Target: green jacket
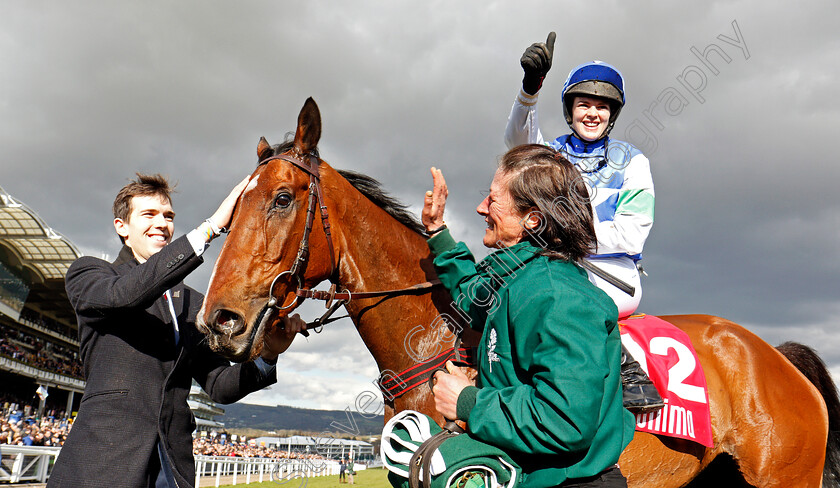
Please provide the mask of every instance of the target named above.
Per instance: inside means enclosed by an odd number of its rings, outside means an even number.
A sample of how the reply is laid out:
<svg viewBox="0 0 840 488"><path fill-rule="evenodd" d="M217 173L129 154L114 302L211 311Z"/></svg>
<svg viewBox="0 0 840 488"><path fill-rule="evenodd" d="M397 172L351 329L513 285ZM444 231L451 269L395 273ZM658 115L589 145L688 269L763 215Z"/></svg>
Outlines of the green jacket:
<svg viewBox="0 0 840 488"><path fill-rule="evenodd" d="M522 487L545 487L558 485L567 479L594 476L617 462L620 454L634 436L634 416L623 407L620 377L620 344L616 306L607 295L589 282L585 271L572 262L539 256L540 249L526 242L496 251L478 264L464 243L455 243L448 231L444 231L428 240L438 275L459 308L471 318L471 327L482 332L477 358L478 368L477 387L467 387L458 398L458 418L467 421L470 434L506 451L523 469Z"/></svg>

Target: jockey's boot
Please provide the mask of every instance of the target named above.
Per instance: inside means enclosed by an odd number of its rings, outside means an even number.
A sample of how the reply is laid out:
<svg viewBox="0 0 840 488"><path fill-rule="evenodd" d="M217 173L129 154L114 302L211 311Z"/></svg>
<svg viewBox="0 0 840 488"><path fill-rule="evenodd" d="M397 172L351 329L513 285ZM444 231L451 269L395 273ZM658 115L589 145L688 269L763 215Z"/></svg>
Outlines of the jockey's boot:
<svg viewBox="0 0 840 488"><path fill-rule="evenodd" d="M623 399L624 407L635 412L643 412L655 410L664 407L664 402L651 380L639 364L626 349L622 343L621 369L620 373L623 385Z"/></svg>

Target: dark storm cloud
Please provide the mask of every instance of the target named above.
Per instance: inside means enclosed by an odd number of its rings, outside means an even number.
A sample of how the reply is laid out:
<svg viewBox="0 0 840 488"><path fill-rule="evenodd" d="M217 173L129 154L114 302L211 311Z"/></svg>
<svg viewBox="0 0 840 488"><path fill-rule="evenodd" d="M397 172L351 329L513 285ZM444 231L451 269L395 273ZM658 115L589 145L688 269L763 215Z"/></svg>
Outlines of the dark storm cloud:
<svg viewBox="0 0 840 488"><path fill-rule="evenodd" d="M5 2L0 20L0 186L37 210L45 220L87 252L117 254L109 210L115 192L136 171L165 173L178 182L176 231L185 232L211 214L228 190L254 167L256 142L261 135L277 143L292 129L305 97L314 96L323 117L322 156L334 166L369 173L399 198L419 209L432 165L442 168L450 187L447 222L478 253L484 222L473 212L503 150L502 131L522 76L518 61L522 50L554 29L558 34L554 64L540 96L542 133L551 138L567 132L559 102L561 86L570 67L597 58L620 67L627 80L627 104L612 135L641 145L651 160L657 196L656 223L645 250L647 277L641 310L650 313L712 313L745 324L773 344L789 339L811 343L836 368L840 367L835 318L840 308L840 259L835 245L840 237L840 205L833 196L839 171L835 159L840 102L834 93L840 73L840 41L835 34L840 8L828 0L800 8L784 2L720 2L708 4L607 2L564 5L553 2L148 2L133 4ZM348 323L294 345L292 353L320 357L321 377L291 370L287 384L329 383L352 361L373 364ZM205 263L188 282L204 290L212 267ZM352 399L348 391L319 405L342 409ZM278 388L260 401L292 401ZM321 353L349 343L340 360ZM668 114L660 97L671 93ZM692 50L708 53L705 64ZM715 44L726 56L706 50ZM303 308L310 317L321 307Z"/></svg>

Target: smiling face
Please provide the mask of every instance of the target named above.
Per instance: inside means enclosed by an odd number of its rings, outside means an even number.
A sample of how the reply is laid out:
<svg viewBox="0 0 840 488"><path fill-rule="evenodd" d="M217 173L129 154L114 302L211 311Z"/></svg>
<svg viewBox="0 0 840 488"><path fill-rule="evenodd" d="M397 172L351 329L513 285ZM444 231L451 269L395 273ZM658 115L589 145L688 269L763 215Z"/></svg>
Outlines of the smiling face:
<svg viewBox="0 0 840 488"><path fill-rule="evenodd" d="M136 259L142 263L158 252L171 241L174 230L174 213L170 201L164 197L156 195L133 196L130 203L130 212L126 220L115 218L114 225L117 232L132 251Z"/></svg>
<svg viewBox="0 0 840 488"><path fill-rule="evenodd" d="M521 241L524 233L524 228L522 222L525 214L517 211L514 206L514 202L509 190L509 183L514 174L506 173L501 170L497 170L491 185L489 193L475 210L484 217L487 224L483 241L484 246L491 248L502 248L511 246Z"/></svg>
<svg viewBox="0 0 840 488"><path fill-rule="evenodd" d="M571 125L576 134L586 141L591 142L600 139L604 134L609 124L610 116L610 106L607 100L596 97L578 96L574 98L572 105L572 121Z"/></svg>

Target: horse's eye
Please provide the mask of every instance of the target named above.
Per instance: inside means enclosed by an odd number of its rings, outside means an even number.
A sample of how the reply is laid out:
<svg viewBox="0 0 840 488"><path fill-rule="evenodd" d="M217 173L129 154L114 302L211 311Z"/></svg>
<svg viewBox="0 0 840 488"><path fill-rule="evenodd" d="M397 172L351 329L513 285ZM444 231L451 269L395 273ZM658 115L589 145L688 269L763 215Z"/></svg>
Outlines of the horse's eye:
<svg viewBox="0 0 840 488"><path fill-rule="evenodd" d="M292 203L292 199L290 195L286 193L282 193L276 197L274 203L274 207L286 208Z"/></svg>

